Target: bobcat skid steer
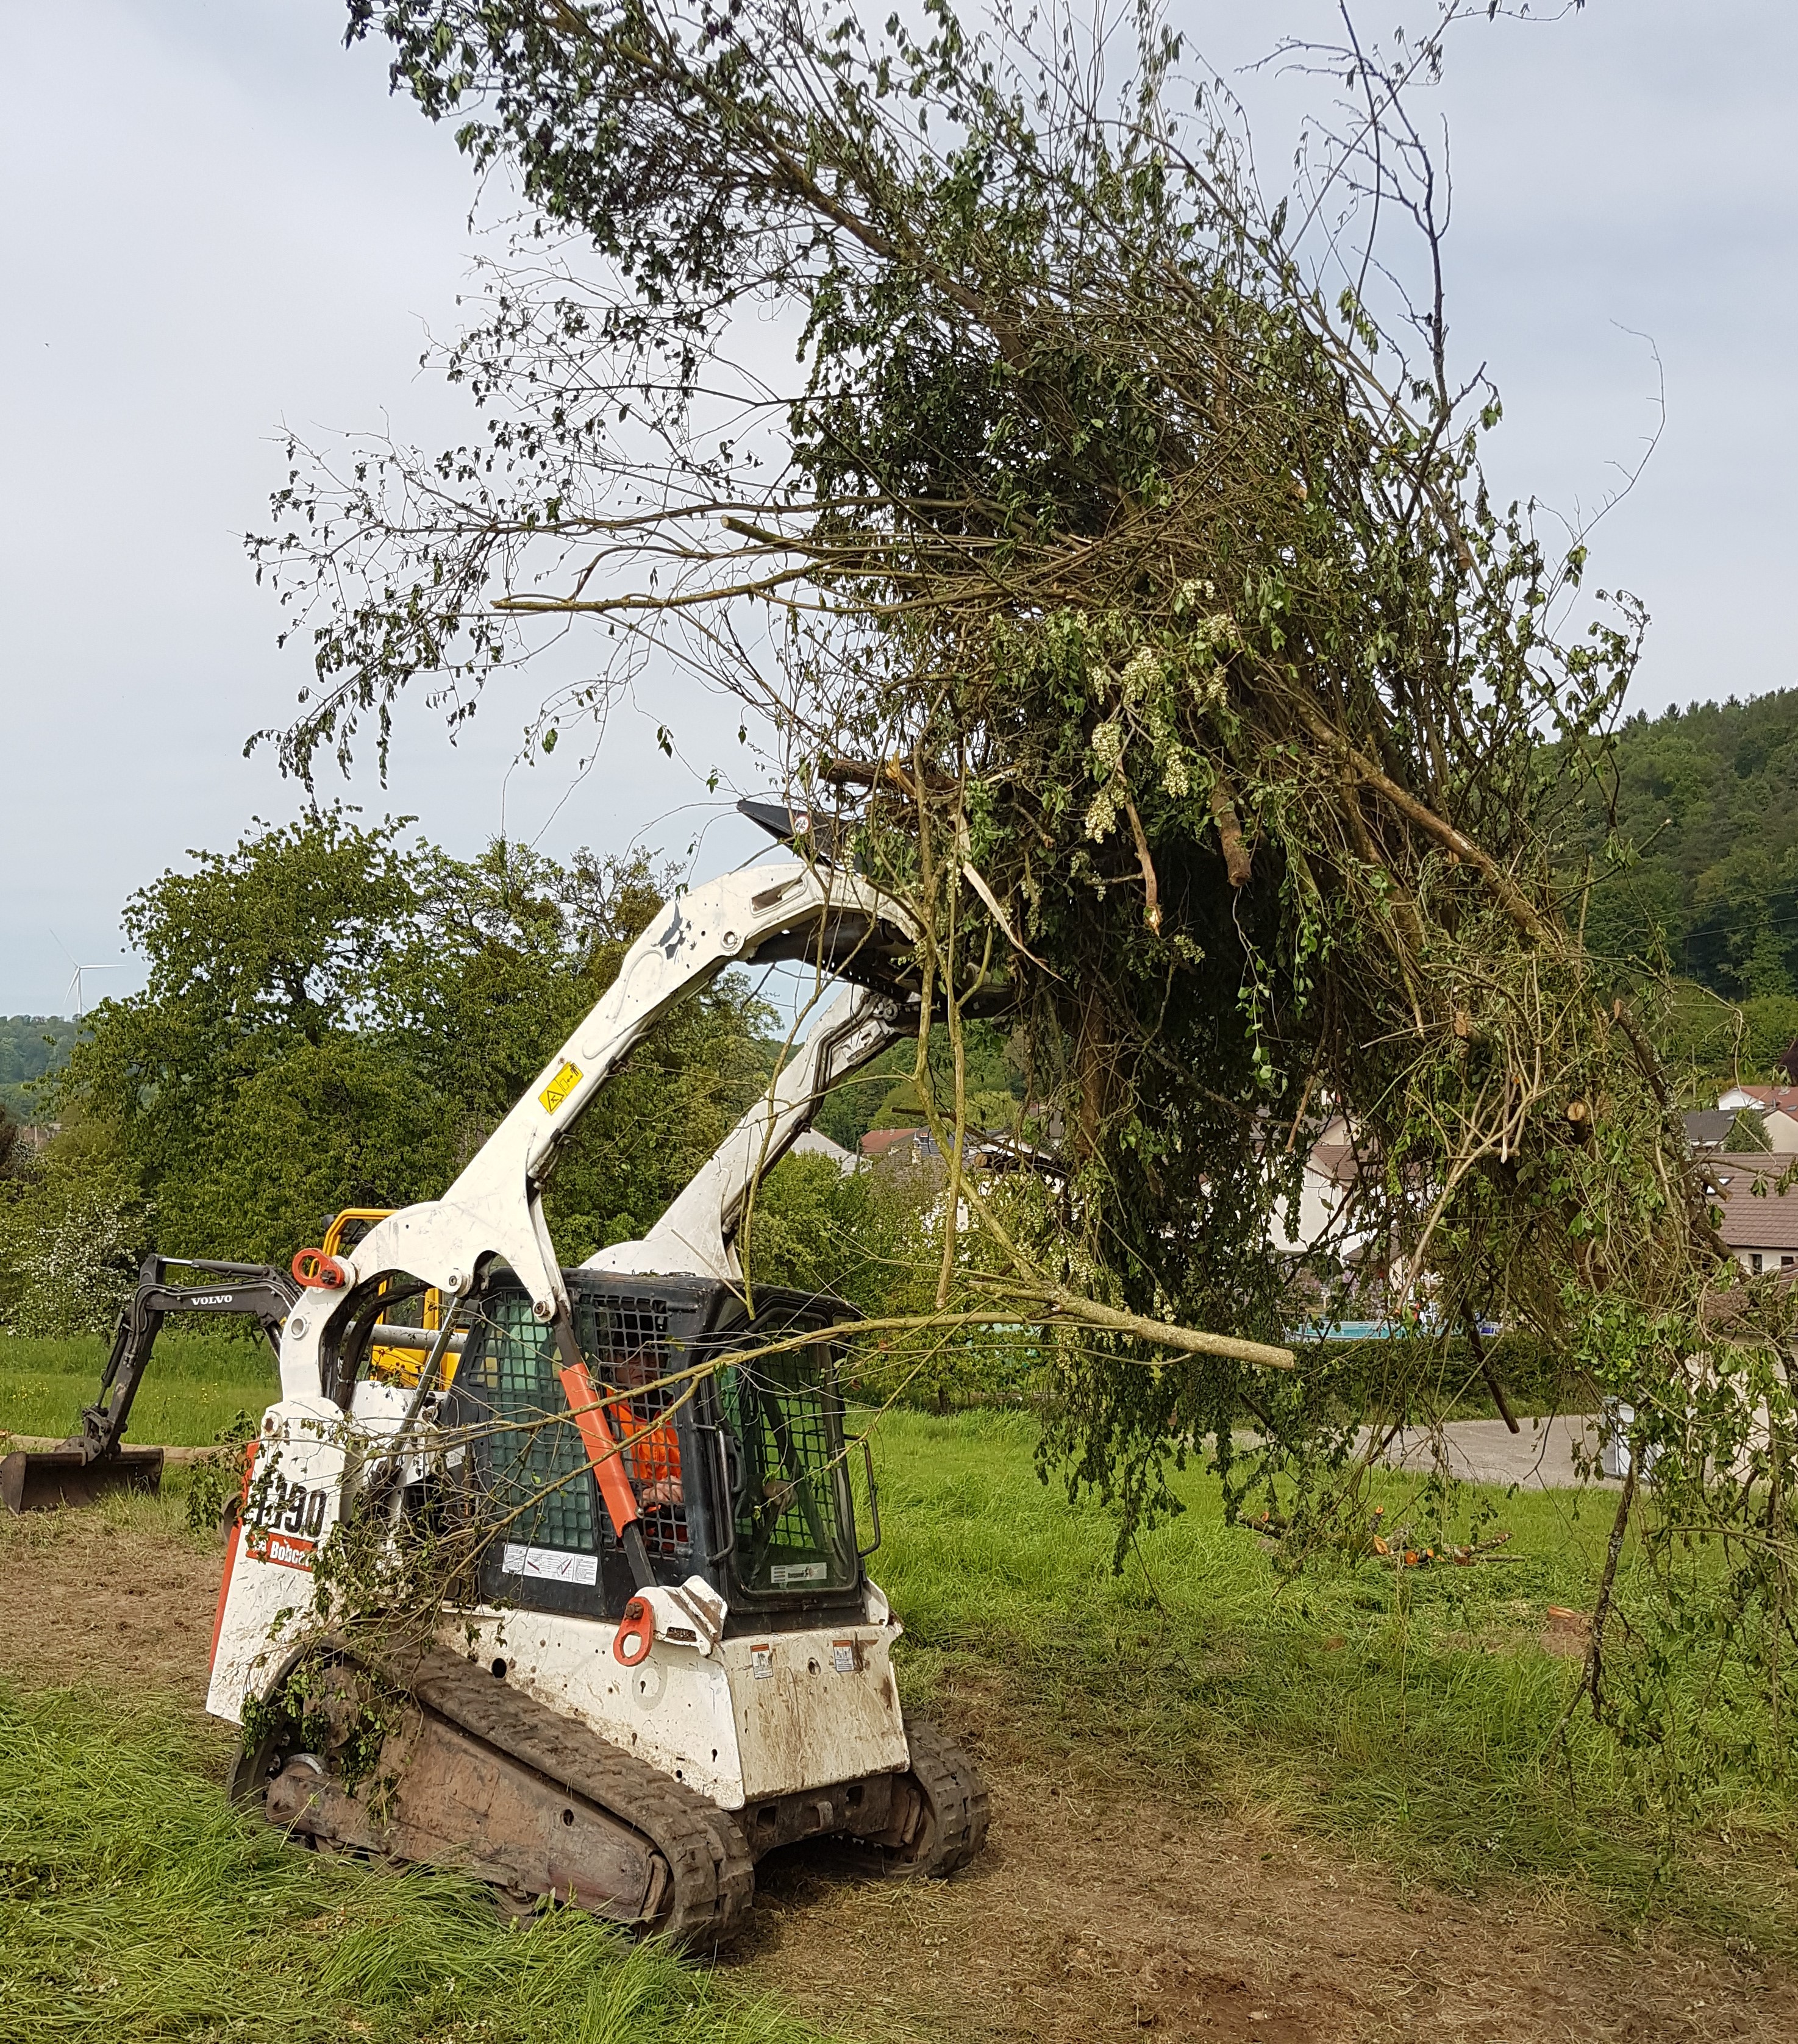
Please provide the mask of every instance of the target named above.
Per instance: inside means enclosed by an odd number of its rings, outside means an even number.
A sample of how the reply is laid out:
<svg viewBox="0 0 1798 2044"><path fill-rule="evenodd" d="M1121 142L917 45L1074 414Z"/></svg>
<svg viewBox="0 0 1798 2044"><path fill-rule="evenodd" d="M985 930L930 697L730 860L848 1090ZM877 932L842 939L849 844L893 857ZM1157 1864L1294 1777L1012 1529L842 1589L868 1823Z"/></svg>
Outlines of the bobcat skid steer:
<svg viewBox="0 0 1798 2044"><path fill-rule="evenodd" d="M863 1566L879 1535L870 1463L866 1536L857 1525L843 1424L832 1333L847 1311L831 1300L745 1289L733 1237L755 1179L802 1133L822 1093L914 1025L918 995L906 985L909 936L895 908L855 875L796 861L741 871L678 897L628 952L615 983L441 1200L394 1212L344 1254L295 1259L309 1280L281 1335L282 1394L248 1452L242 1522L227 1550L206 1708L244 1728L232 1788L292 1833L330 1846L473 1873L522 1908L550 1896L636 1930L709 1946L728 1934L750 1904L756 1859L780 1844L830 1835L876 1871L946 1873L982 1848L987 1795L970 1760L939 1732L903 1713L889 1654L900 1627ZM729 965L801 959L851 982L786 1067L647 1236L563 1269L547 1233L540 1193L559 1144L607 1075L674 1001ZM378 1555L461 1538L460 1588L390 1635L320 1592L355 1536ZM441 1299L440 1324L408 1338L395 1316L429 1289ZM371 1363L411 1339L406 1370Z"/></svg>

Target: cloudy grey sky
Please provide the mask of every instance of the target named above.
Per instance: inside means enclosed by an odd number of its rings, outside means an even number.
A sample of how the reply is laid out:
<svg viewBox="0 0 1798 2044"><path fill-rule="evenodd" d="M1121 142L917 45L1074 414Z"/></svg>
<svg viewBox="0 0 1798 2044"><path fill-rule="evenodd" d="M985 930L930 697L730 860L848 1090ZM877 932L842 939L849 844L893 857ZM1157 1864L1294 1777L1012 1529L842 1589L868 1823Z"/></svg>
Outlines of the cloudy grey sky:
<svg viewBox="0 0 1798 2044"><path fill-rule="evenodd" d="M451 332L469 260L469 181L448 136L387 96L379 52L342 51L334 0L92 0L78 13L0 0L0 1012L67 1012L70 962L119 960L123 898L194 846L226 847L255 816L286 818L298 805L266 753L240 756L247 733L287 713L305 655L276 653L275 605L254 584L240 546L280 474L279 430L379 428L432 440L461 424L450 396L417 373L427 329ZM1550 25L1478 24L1460 35L1437 106L1450 122L1457 207L1450 253L1456 348L1500 382L1508 417L1489 452L1497 483L1573 510L1600 503L1654 425L1657 351L1666 378L1667 427L1647 474L1596 533L1598 578L1639 592L1654 616L1637 697L1645 707L1798 682L1788 613L1797 521L1787 482L1798 448L1790 363L1798 297L1798 10L1772 0L1593 0L1577 17ZM504 824L556 851L647 842L678 855L704 830L697 870L717 870L754 843L653 741L657 717L671 714L691 769L732 762L735 720L690 697L615 720L597 769L574 792L548 766L506 774L534 690L495 695L453 752L421 703L401 736L389 790L360 775L347 792L370 810L414 812L440 842L469 851ZM1328 30L1329 8L1182 0L1174 18L1225 66L1254 53L1284 25ZM1294 88L1251 83L1264 166L1289 154ZM89 982L89 997L138 983L130 964Z"/></svg>

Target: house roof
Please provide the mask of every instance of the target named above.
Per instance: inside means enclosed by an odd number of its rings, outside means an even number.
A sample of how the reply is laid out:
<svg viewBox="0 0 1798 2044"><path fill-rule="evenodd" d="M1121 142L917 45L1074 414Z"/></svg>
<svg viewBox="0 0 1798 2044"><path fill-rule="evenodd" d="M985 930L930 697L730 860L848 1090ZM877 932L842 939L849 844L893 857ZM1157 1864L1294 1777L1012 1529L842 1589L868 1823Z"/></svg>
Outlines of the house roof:
<svg viewBox="0 0 1798 2044"><path fill-rule="evenodd" d="M899 1145L912 1142L927 1132L914 1127L874 1130L864 1133L860 1140L860 1152L865 1158L874 1158L882 1157Z"/></svg>
<svg viewBox="0 0 1798 2044"><path fill-rule="evenodd" d="M1719 1231L1725 1243L1734 1251L1798 1253L1798 1186L1782 1193L1775 1189L1793 1163L1792 1156L1760 1152L1723 1152L1706 1159L1706 1170L1723 1213Z"/></svg>
<svg viewBox="0 0 1798 2044"><path fill-rule="evenodd" d="M1721 1150L1728 1139L1735 1122L1736 1112L1721 1108L1689 1112L1682 1116L1688 1145L1695 1149Z"/></svg>
<svg viewBox="0 0 1798 2044"><path fill-rule="evenodd" d="M792 1148L795 1154L822 1155L835 1163L840 1170L846 1172L853 1167L853 1155L848 1151L815 1128L805 1130L793 1143Z"/></svg>
<svg viewBox="0 0 1798 2044"><path fill-rule="evenodd" d="M1325 1139L1315 1144L1308 1159L1311 1169L1326 1179L1341 1186L1350 1184L1358 1178L1358 1162L1352 1143L1347 1139L1333 1140Z"/></svg>
<svg viewBox="0 0 1798 2044"><path fill-rule="evenodd" d="M1735 1085L1719 1097L1719 1109L1724 1109L1727 1105L1738 1107L1752 1103L1765 1112L1778 1110L1798 1116L1798 1085L1754 1083Z"/></svg>

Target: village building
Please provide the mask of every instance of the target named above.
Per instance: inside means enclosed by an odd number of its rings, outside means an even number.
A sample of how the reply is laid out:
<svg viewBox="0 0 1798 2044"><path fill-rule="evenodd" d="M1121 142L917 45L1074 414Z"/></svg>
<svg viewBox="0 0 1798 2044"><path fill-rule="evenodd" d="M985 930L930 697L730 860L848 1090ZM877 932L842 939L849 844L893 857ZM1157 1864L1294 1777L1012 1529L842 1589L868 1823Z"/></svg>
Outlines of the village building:
<svg viewBox="0 0 1798 2044"><path fill-rule="evenodd" d="M1751 1274L1798 1270L1798 1186L1781 1191L1781 1181L1797 1161L1788 1153L1726 1151L1706 1158L1707 1174L1723 1215L1719 1232L1733 1256Z"/></svg>
<svg viewBox="0 0 1798 2044"><path fill-rule="evenodd" d="M1798 1155L1798 1085L1753 1084L1735 1085L1719 1097L1716 1111L1732 1116L1745 1109L1760 1114L1770 1149L1779 1155Z"/></svg>
<svg viewBox="0 0 1798 2044"><path fill-rule="evenodd" d="M1692 1155L1700 1157L1717 1154L1727 1148L1737 1122L1737 1112L1719 1108L1686 1112L1682 1118L1688 1147Z"/></svg>
<svg viewBox="0 0 1798 2044"><path fill-rule="evenodd" d="M803 1132L792 1145L792 1154L801 1155L818 1155L824 1158L835 1165L840 1173L847 1174L855 1170L855 1160L853 1153L813 1128Z"/></svg>

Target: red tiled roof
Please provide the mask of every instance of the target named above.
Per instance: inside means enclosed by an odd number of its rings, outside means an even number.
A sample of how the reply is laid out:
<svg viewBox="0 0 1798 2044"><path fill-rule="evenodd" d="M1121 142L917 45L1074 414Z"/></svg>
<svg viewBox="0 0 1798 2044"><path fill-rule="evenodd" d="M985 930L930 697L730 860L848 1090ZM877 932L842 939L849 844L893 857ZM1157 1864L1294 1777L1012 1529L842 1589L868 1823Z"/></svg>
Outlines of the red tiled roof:
<svg viewBox="0 0 1798 2044"><path fill-rule="evenodd" d="M1777 1109L1798 1116L1798 1085L1754 1083L1738 1085L1728 1089L1731 1093L1738 1093L1751 1099L1765 1111Z"/></svg>
<svg viewBox="0 0 1798 2044"><path fill-rule="evenodd" d="M878 1158L901 1143L910 1141L921 1132L916 1128L909 1127L893 1129L874 1130L864 1134L860 1139L860 1151L863 1156L871 1158Z"/></svg>
<svg viewBox="0 0 1798 2044"><path fill-rule="evenodd" d="M1792 1156L1765 1152L1722 1152L1707 1160L1708 1172L1723 1213L1719 1231L1727 1246L1735 1251L1798 1253L1798 1185L1783 1193L1774 1189L1796 1161ZM1758 1193L1754 1188L1764 1182L1767 1190Z"/></svg>

